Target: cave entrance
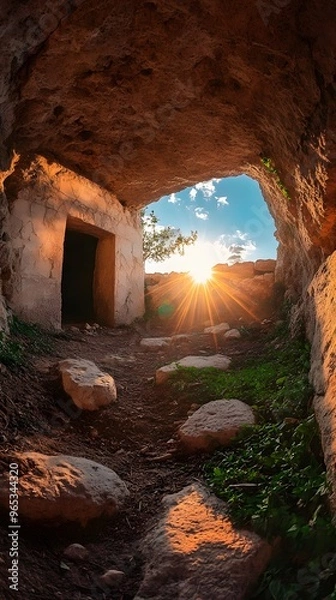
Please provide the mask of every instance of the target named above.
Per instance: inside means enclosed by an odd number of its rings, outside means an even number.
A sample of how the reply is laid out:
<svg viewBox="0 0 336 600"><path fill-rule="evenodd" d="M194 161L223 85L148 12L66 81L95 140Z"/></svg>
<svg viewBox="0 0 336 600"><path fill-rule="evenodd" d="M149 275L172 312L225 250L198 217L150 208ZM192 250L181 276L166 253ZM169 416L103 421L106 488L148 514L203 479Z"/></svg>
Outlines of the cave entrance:
<svg viewBox="0 0 336 600"><path fill-rule="evenodd" d="M67 324L91 323L95 322L101 325L113 326L114 320L115 244L115 236L98 228L72 218L67 221L64 239L61 291L62 299L62 323Z"/></svg>

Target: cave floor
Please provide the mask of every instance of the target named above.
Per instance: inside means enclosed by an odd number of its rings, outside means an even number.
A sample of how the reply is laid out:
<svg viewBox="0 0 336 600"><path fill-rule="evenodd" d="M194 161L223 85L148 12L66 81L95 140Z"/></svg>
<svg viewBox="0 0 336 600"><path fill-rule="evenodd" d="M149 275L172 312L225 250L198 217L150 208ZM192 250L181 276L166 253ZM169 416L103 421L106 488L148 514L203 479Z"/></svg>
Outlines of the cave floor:
<svg viewBox="0 0 336 600"><path fill-rule="evenodd" d="M194 334L189 341L161 352L146 352L139 345L141 337L173 334L164 326L153 326L150 330L141 325L111 329L100 328L96 332L70 328L51 338L53 347L42 355L31 354L25 365L18 368L1 367L0 378L2 402L0 437L0 453L6 453L15 450L79 456L94 460L115 470L127 484L131 494L127 504L117 517L102 523L92 523L84 530L70 526L52 529L22 525L20 532L20 592L9 592L7 582L7 523L0 524L0 597L5 599L78 600L102 599L127 600L134 598L143 574L141 546L145 534L161 515L161 500L164 495L176 492L194 481L202 481L203 456L186 457L175 451L176 445L174 438L179 424L186 420L191 404L168 385L156 387L153 380L156 368L189 354L211 354L217 352L230 355L237 366L242 356L258 356L267 339L268 332L266 327L245 338L221 342L203 334ZM57 366L59 359L76 357L90 359L115 378L118 391L118 403L96 412L68 415L69 400L61 389ZM125 571L126 577L119 589L107 593L97 591L96 581L108 568ZM83 543L90 552L89 558L79 565L64 560L63 551L70 543Z"/></svg>

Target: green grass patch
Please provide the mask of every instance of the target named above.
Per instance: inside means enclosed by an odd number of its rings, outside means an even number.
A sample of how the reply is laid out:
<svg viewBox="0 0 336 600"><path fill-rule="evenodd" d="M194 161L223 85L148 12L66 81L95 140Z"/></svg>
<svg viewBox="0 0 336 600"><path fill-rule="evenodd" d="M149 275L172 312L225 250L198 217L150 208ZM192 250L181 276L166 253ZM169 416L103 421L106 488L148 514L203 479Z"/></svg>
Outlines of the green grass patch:
<svg viewBox="0 0 336 600"><path fill-rule="evenodd" d="M9 337L3 334L0 337L0 362L4 364L9 368L22 367L28 363L33 355L40 355L45 353L49 353L53 351L53 339L52 334L47 332L37 325L23 322L14 317L11 324Z"/></svg>
<svg viewBox="0 0 336 600"><path fill-rule="evenodd" d="M328 500L329 491L318 430L312 411L312 390L309 383L310 347L303 338L292 340L284 324L276 333L277 337L268 339L263 350L256 358L236 361L228 373L212 369L178 369L172 384L184 399L201 403L223 398L235 398L245 401L254 407L258 421L258 426L244 428L231 447L217 451L204 466L204 474L208 484L227 504L230 516L238 526L252 529L277 546L277 553L260 581L258 588L250 598L261 600L336 600L336 531L329 511Z"/></svg>
<svg viewBox="0 0 336 600"><path fill-rule="evenodd" d="M309 345L303 340L295 340L283 343L279 347L269 344L262 355L257 358L247 360L234 370L227 372L222 372L212 368L203 369L187 368L179 368L173 378L173 386L186 398L190 397L193 402L204 402L224 398L238 398L255 407L260 421L264 422L269 421L276 422L287 417L302 418L305 414L312 396L312 391L308 378L310 351Z"/></svg>

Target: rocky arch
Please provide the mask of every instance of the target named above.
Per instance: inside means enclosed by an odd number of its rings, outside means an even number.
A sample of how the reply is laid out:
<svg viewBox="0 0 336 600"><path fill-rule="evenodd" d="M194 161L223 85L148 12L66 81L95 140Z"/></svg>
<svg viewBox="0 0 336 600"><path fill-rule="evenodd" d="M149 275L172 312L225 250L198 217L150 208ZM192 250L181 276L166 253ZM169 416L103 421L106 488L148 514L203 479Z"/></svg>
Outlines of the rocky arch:
<svg viewBox="0 0 336 600"><path fill-rule="evenodd" d="M258 1L182 0L61 0L50 2L28 0L17 5L1 2L5 27L2 34L2 64L0 90L1 114L1 145L0 160L2 172L1 247L2 284L7 296L10 292L13 251L8 224L8 205L15 190L25 188L27 168L32 182L36 174L36 156L43 157L53 174L57 165L114 196L136 231L136 209L160 196L214 176L248 173L259 181L275 221L280 244L277 277L287 285L304 315L314 351L312 375L317 395L316 403L329 469L334 476L335 404L336 382L334 372L335 351L334 330L336 218L335 171L335 2L328 0L322 6L318 0L286 0ZM13 153L21 157L15 168Z"/></svg>

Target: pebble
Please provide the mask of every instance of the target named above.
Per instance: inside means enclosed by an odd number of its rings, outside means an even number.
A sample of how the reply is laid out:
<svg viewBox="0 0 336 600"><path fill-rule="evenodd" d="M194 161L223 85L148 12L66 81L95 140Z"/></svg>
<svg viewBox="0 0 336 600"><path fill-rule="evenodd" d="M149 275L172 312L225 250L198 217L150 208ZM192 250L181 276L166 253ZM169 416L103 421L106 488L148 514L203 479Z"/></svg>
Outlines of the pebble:
<svg viewBox="0 0 336 600"><path fill-rule="evenodd" d="M125 573L122 571L112 569L107 571L100 577L100 581L103 585L107 585L109 587L118 587L125 577Z"/></svg>
<svg viewBox="0 0 336 600"><path fill-rule="evenodd" d="M89 551L82 545L77 543L73 543L66 548L63 553L66 558L75 562L79 562L83 561L88 558L89 554Z"/></svg>

